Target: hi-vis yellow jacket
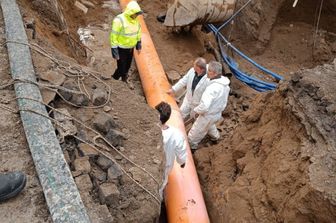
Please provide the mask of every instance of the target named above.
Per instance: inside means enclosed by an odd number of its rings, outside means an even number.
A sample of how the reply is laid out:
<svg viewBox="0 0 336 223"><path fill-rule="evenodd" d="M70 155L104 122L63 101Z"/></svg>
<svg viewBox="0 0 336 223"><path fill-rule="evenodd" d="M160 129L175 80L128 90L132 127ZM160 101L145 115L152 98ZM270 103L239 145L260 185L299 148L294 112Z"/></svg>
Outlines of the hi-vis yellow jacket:
<svg viewBox="0 0 336 223"><path fill-rule="evenodd" d="M139 21L137 19L133 19L129 16L141 12L141 8L136 1L130 1L127 5L124 12L115 17L112 23L112 30L110 34L110 40L111 48L118 48L116 47L125 48L133 48L136 46L137 42L141 40L141 29Z"/></svg>

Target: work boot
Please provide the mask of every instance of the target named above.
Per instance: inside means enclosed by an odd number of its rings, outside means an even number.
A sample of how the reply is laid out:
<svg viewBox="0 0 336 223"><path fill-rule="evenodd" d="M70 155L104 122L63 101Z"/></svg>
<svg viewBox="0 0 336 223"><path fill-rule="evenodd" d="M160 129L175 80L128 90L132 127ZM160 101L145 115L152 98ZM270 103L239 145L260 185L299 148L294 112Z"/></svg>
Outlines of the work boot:
<svg viewBox="0 0 336 223"><path fill-rule="evenodd" d="M210 136L210 142L214 145L219 143L220 140L221 142L221 137L215 138Z"/></svg>
<svg viewBox="0 0 336 223"><path fill-rule="evenodd" d="M194 153L198 148L198 144L191 143L189 140L189 143L192 154L194 154Z"/></svg>
<svg viewBox="0 0 336 223"><path fill-rule="evenodd" d="M158 20L160 23L164 23L166 16L166 12L164 12L160 13L156 18L157 18L157 22Z"/></svg>
<svg viewBox="0 0 336 223"><path fill-rule="evenodd" d="M11 172L4 174L0 174L0 202L4 201L10 198L14 197L22 191L26 184L26 176L24 173L20 172Z"/></svg>

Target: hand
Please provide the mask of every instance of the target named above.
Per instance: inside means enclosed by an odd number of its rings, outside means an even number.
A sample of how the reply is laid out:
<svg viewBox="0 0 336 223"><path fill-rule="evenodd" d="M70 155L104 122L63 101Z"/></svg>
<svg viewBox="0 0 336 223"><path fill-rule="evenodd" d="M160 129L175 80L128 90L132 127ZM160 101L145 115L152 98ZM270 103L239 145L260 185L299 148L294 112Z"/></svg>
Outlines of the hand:
<svg viewBox="0 0 336 223"><path fill-rule="evenodd" d="M185 163L179 166L182 168L184 168L185 167Z"/></svg>
<svg viewBox="0 0 336 223"><path fill-rule="evenodd" d="M168 94L172 96L174 95L174 92L172 88L168 90L167 93Z"/></svg>
<svg viewBox="0 0 336 223"><path fill-rule="evenodd" d="M136 48L135 46L136 50L140 51L142 48L141 40L136 43Z"/></svg>
<svg viewBox="0 0 336 223"><path fill-rule="evenodd" d="M118 48L111 48L112 56L114 59L119 60L120 59L119 55L119 51Z"/></svg>

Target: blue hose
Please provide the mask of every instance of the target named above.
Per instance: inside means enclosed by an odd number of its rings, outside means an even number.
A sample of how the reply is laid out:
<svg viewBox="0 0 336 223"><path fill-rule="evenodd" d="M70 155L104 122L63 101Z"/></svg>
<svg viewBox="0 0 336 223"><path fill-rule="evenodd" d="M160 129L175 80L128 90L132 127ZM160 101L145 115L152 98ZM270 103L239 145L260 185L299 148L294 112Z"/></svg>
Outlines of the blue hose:
<svg viewBox="0 0 336 223"><path fill-rule="evenodd" d="M250 58L248 57L231 44L219 31L222 28L228 24L226 21L223 25L222 24L218 30L213 24L208 24L207 27L216 35L218 44L220 47L220 52L222 57L225 62L229 67L231 72L235 75L236 78L245 84L254 89L260 92L263 92L271 90L275 90L277 86L275 83L271 83L260 80L239 70L238 67L237 63L225 53L222 45L220 40L224 41L228 47L229 46L232 49L239 55L259 69L275 78L277 80L283 80L283 77L273 72L258 64ZM230 20L231 22L232 18L232 16Z"/></svg>

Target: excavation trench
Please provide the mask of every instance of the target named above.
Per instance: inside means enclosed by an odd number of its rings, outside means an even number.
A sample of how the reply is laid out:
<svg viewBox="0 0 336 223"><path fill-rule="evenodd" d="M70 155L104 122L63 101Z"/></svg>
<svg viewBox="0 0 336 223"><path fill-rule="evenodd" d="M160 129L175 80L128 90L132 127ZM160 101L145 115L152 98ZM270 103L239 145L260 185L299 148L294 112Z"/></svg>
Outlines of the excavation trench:
<svg viewBox="0 0 336 223"><path fill-rule="evenodd" d="M313 14L319 2L299 0L296 8L292 8L293 1L253 1L224 32L233 44L260 64L285 77L290 85L281 85L278 93L258 94L232 78L230 101L218 126L224 140L215 146L204 140L194 157L201 186L211 222L235 222L239 221L262 222L294 221L309 222L335 222L335 207L332 202L334 194L333 159L332 139L335 132L333 106L334 66L333 59L335 55L334 21L335 1L326 1L322 9L318 34L316 38L311 34L315 31ZM88 65L112 88L111 100L105 108L91 110L69 106L57 96L52 104L58 108L67 108L70 114L94 128L97 116L108 114L118 123L116 130L123 132L127 137L121 150L154 174L156 179L161 179L160 129L154 124L158 121L156 112L145 104L137 69L133 66L130 73L131 86L110 79L116 64L111 58L108 37L111 20L122 10L114 8L102 8L104 1L95 1L96 5L85 14L67 1L59 1L71 33L74 38L79 27L85 27L92 31L94 38L89 44L90 49ZM68 137L62 145L65 156L70 155L69 165L90 218L100 222L113 217L115 222L151 222L159 213L155 200L123 175L110 181L111 170L103 168L100 156L95 155L87 160L82 155L83 145ZM190 68L195 57L202 56L211 61L214 57L202 48L203 41L196 39L198 26L192 33L173 33L156 20L157 12L166 10L165 1L138 1L145 12L144 16L158 55L163 67L154 72L167 73L170 83L174 83ZM22 0L20 5L25 21L35 18L38 38L29 42L36 41L55 57L71 63L70 69L64 70L33 51L34 66L40 78L49 72L69 71L83 77L87 68L79 65L77 61L81 61L67 44L65 35L59 27L57 18L48 2L39 0L28 1ZM147 188L153 192L157 191L156 184L112 151L111 153L122 166ZM19 199L27 206L41 207L44 201L42 195L36 198L31 188L39 183L33 183ZM1 205L0 214L5 220L14 221L7 214L18 216L26 210L15 200L7 206ZM152 78L154 82L153 92L157 92L158 98L147 100L154 105L160 100L172 100L161 94L170 84L163 84L163 89L156 90L167 78ZM83 81L90 96L95 89L107 89L105 85L86 76ZM99 190L114 188L115 200L102 205ZM46 213L35 212L36 221L51 222ZM81 173L76 170L78 163L90 163L91 168ZM254 69L237 59L242 70L253 73ZM323 63L327 64L311 70L296 71L302 68L311 68ZM77 87L77 79L66 77L74 81L65 86ZM16 169L5 160L3 168ZM1 159L8 159L8 154L1 150ZM245 4L245 0L236 2L238 8ZM86 132L87 139L94 138L94 134ZM326 193L316 192L315 187L324 189ZM174 115L178 115L177 108L174 104ZM211 33L208 38L215 43ZM28 168L30 172L34 169L31 164ZM27 30L29 39L32 30ZM192 208L192 201L186 205ZM311 50L315 38L315 48ZM0 119L2 124L8 120ZM78 130L84 129L77 125Z"/></svg>

